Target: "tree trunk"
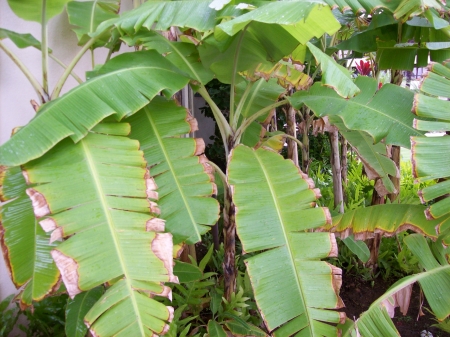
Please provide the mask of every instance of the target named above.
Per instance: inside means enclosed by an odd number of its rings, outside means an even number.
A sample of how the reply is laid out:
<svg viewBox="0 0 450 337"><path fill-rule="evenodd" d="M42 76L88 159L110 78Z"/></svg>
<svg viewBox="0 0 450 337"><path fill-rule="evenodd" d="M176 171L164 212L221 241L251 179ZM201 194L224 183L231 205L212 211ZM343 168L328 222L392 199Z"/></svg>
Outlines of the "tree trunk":
<svg viewBox="0 0 450 337"><path fill-rule="evenodd" d="M236 277L235 254L235 237L236 233L235 216L235 208L232 199L231 190L227 187L228 190L226 196L223 215L224 217L224 250L225 252L223 264L224 280L224 297L229 301L231 300L231 296L234 291L235 293L236 283Z"/></svg>
<svg viewBox="0 0 450 337"><path fill-rule="evenodd" d="M391 158L394 162L397 167L399 173L400 171L400 147L398 146L392 145L390 152ZM388 196L391 202L396 200L400 192L400 178L394 177L390 177L391 182L392 181L395 188L397 192L389 194ZM400 86L402 82L403 78L402 72L399 70L391 70L391 83ZM411 78L411 72L407 72L407 86L408 84L408 78L410 84Z"/></svg>
<svg viewBox="0 0 450 337"><path fill-rule="evenodd" d="M302 159L301 169L305 174L309 175L309 170L310 160L309 153L310 155L309 149L310 151L309 144L309 132L310 126L313 120L313 116L309 116L309 109L302 108L302 113L303 119L301 134L302 132L302 143L303 145L301 149Z"/></svg>
<svg viewBox="0 0 450 337"><path fill-rule="evenodd" d="M365 266L372 268L372 275L374 275L376 271L379 252L379 248L381 240L381 235L377 233L374 237L365 241L369 249L370 253L370 257ZM385 204L385 197L380 196L374 188L372 196L372 206L377 205ZM379 177L375 181L377 184Z"/></svg>
<svg viewBox="0 0 450 337"><path fill-rule="evenodd" d="M297 127L296 118L296 112L294 108L290 106L287 112L287 128L286 133L291 136L295 138L296 138L297 134L296 125ZM299 166L298 161L298 147L297 143L293 140L291 139L287 139L288 151L288 158L292 160L296 166Z"/></svg>
<svg viewBox="0 0 450 337"><path fill-rule="evenodd" d="M340 153L339 148L338 131L336 130L334 131L330 131L329 133L331 148L331 161L333 180L334 202L334 206L335 208L339 206L339 212L344 214L343 193L341 175L341 170L339 154Z"/></svg>

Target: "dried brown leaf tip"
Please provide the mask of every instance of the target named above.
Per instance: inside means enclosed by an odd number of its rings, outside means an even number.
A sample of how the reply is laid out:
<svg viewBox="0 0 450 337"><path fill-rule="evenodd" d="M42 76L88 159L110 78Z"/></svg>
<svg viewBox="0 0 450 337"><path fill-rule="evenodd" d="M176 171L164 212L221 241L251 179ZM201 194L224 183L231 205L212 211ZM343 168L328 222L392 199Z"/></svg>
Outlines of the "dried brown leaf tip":
<svg viewBox="0 0 450 337"><path fill-rule="evenodd" d="M187 111L186 122L188 122L190 126L190 131L188 132L194 132L198 130L198 123L196 119Z"/></svg>
<svg viewBox="0 0 450 337"><path fill-rule="evenodd" d="M169 233L157 233L151 244L151 248L153 252L163 263L167 271L168 275L168 282L179 283L178 279L173 273L174 262L173 259L173 248L172 235Z"/></svg>
<svg viewBox="0 0 450 337"><path fill-rule="evenodd" d="M50 238L50 243L61 240L64 236L64 233L62 227L58 227L57 223L56 222L53 218L47 218L39 222L40 225L45 232L48 232L53 231Z"/></svg>
<svg viewBox="0 0 450 337"><path fill-rule="evenodd" d="M156 191L158 187L154 179L154 178L149 176L149 177L145 179L146 183L146 193L147 197L154 200L158 200L159 198L158 192Z"/></svg>
<svg viewBox="0 0 450 337"><path fill-rule="evenodd" d="M63 253L55 249L50 252L60 272L65 285L68 292L69 296L73 299L75 295L83 291L79 287L78 263L72 258L63 254Z"/></svg>
<svg viewBox="0 0 450 337"><path fill-rule="evenodd" d="M329 253L327 257L337 257L338 255L338 246L336 241L335 234L333 233L329 233L330 240L331 244L331 248Z"/></svg>
<svg viewBox="0 0 450 337"><path fill-rule="evenodd" d="M194 155L198 155L196 156L203 154L205 150L205 143L203 139L201 138L195 138L195 148Z"/></svg>
<svg viewBox="0 0 450 337"><path fill-rule="evenodd" d="M50 210L49 205L46 200L43 194L32 188L25 189L27 194L30 198L32 202L34 213L37 218L40 218L46 215L50 214Z"/></svg>
<svg viewBox="0 0 450 337"><path fill-rule="evenodd" d="M161 213L159 208L158 204L152 201L149 201L150 211L152 213L158 215Z"/></svg>
<svg viewBox="0 0 450 337"><path fill-rule="evenodd" d="M414 97L413 104L411 112L416 115L418 115L419 98L419 94L415 94Z"/></svg>
<svg viewBox="0 0 450 337"><path fill-rule="evenodd" d="M160 232L164 232L165 228L165 221L159 218L156 218L156 217L147 221L146 226L146 231Z"/></svg>
<svg viewBox="0 0 450 337"><path fill-rule="evenodd" d="M337 298L337 302L335 308L339 309L345 306L340 296L338 295L342 284L342 270L334 265L328 264L331 269L332 279L332 285L335 292Z"/></svg>

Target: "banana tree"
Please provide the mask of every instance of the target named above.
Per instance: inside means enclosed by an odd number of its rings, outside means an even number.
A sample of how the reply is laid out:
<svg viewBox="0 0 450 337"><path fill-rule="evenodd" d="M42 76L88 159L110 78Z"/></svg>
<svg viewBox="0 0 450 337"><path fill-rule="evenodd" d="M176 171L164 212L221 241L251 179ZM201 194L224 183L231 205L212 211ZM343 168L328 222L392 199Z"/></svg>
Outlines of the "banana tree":
<svg viewBox="0 0 450 337"><path fill-rule="evenodd" d="M258 69L275 69L280 60L304 61L299 50L309 50L322 70L322 86L316 84L308 93L299 93L290 98L292 104L306 105L318 114L332 102L343 109L330 109L328 114L338 116L348 128L369 133L376 142L382 140L405 145L409 136L423 134L409 127L407 115L394 119L386 117L395 107L381 103L394 96L408 102L413 96L388 86L375 94L373 83L351 80L350 73L309 41L327 34L333 35L340 27L329 6L321 3L300 1L263 3L260 7L227 5L217 10L207 1L153 1L114 19L103 13L105 6L93 2L90 13L108 20L92 21L88 27L73 11L84 11L86 5L72 4L68 8L83 47L81 53L106 43L112 54L120 40L140 50L115 57L89 75L90 79L59 98L60 88L74 66L69 66L51 94L44 98L36 116L0 148L2 199L13 199L2 207L1 244L14 281L18 286L27 284L20 296L23 307L50 294L58 288L60 276L76 308L77 303L99 286L105 285L105 293L94 293L96 301L82 319L95 336L123 335L144 336L163 335L169 331L174 309L154 297L170 297L171 291L167 283L176 283L173 256L178 256L182 245L197 242L217 220L219 214L213 170L223 179L226 197L223 211L225 238L225 295L228 299L235 289L235 227L245 251L254 255L246 261L256 300L268 332L274 336L307 335L338 336L337 323L344 323L345 315L333 310L344 306L339 296L342 270L320 260L337 254L335 235L330 232L316 233L311 231L332 224L328 209L314 206L320 194L309 178L292 163L277 153L278 148L265 133L264 126L275 107L288 103L281 77L274 75L267 81ZM229 167L225 173L206 160L203 140L182 137L198 128L195 119L169 97L188 84L210 105L222 136ZM214 77L231 85L230 112L228 120L210 97L205 85ZM179 41L169 41L156 32L172 27L179 28ZM354 118L355 110L365 115L368 123L376 119L386 126L379 129ZM26 269L21 262L25 256L32 262ZM29 248L26 255L17 255L25 247ZM221 330L212 322L207 329ZM47 46L42 42L41 50L48 52Z"/></svg>

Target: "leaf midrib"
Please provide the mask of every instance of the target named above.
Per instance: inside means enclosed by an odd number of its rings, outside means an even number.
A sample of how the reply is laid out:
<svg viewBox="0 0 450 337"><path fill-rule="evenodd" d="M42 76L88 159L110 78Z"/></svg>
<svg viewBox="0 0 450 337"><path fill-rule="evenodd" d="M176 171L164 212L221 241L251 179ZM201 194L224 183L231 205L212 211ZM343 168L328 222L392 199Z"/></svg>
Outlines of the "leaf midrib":
<svg viewBox="0 0 450 337"><path fill-rule="evenodd" d="M268 174L263 163L260 159L256 151L254 151L255 156L260 166L266 180L271 193L272 199L276 207L276 211L279 219L285 240L285 244L290 254L291 259L290 260L292 267L295 272L295 280L298 288L301 294L304 306L304 313L306 317L307 315L308 327L310 332L310 336L313 336L312 325L311 319L309 313L307 304L305 300L306 296L300 281L298 277L299 273L295 265L292 253L291 246L288 239L288 235L285 229L284 223L280 211L280 207L277 198L275 198L275 189L272 183L272 180Z"/></svg>
<svg viewBox="0 0 450 337"><path fill-rule="evenodd" d="M175 170L172 163L171 159L167 152L163 142L163 140L155 123L152 118L151 114L148 109L145 109L145 114L154 132L156 138L169 168L169 170L177 187L177 190L182 198L183 202L188 213L192 224L195 230L195 233L197 237L197 242L201 240L201 236L198 230L195 220L188 202L181 184L180 183L175 174Z"/></svg>
<svg viewBox="0 0 450 337"><path fill-rule="evenodd" d="M99 178L100 176L97 170L95 161L89 149L89 147L85 139L80 141L86 161L88 170L92 179L104 214L106 218L106 221L116 248L117 256L122 270L125 277L124 278L130 295L129 297L132 303L142 337L146 335L142 324L142 319L132 288L128 271L124 260L122 256L122 250L113 223L106 198Z"/></svg>

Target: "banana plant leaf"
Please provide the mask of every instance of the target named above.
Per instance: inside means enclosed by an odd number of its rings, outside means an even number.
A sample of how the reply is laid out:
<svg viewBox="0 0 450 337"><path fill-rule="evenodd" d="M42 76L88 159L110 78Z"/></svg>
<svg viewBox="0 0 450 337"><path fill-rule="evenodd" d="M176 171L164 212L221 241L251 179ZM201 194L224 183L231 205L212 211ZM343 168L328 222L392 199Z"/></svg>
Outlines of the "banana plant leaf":
<svg viewBox="0 0 450 337"><path fill-rule="evenodd" d="M69 139L62 141L44 156L25 165L24 170L27 182L34 185L26 190L32 201L34 212L44 230L50 232L52 241L68 238L51 251L68 292L71 297L105 283L113 284L87 314L85 321L92 334L99 336L111 336L120 333L130 336L150 336L154 334L162 334L169 329L168 323L171 319L173 309L154 300L151 295L169 296L170 288L164 286L164 282L178 282L173 273L173 252L172 235L164 232L164 221L154 216L159 206L147 199L156 197L154 180L150 177L138 142L125 137L131 130L128 123L102 123L91 131L84 139L75 144Z"/></svg>
<svg viewBox="0 0 450 337"><path fill-rule="evenodd" d="M97 124L107 116L114 116L117 121L136 112L146 105L156 95L163 89L170 96L185 86L188 81L174 66L155 51L144 51L120 55L105 64L99 71L100 75L78 86L59 98L48 103L41 107L38 113L27 125L22 128L9 140L0 147L0 164L11 166L19 165L41 156L63 139L69 137L75 142L80 140ZM152 77L152 81L147 80Z"/></svg>
<svg viewBox="0 0 450 337"><path fill-rule="evenodd" d="M69 299L67 303L66 310L66 317L65 332L67 337L82 337L86 336L87 331L87 327L84 322L84 318L87 313L92 306L100 299L104 292L104 288L100 286L87 291L76 295L73 299Z"/></svg>
<svg viewBox="0 0 450 337"><path fill-rule="evenodd" d="M326 323L337 323L343 319L342 314L329 309L341 308L343 304L338 295L341 282L341 270L319 259L337 255L336 242L332 233L311 233L306 230L322 226L331 219L327 209L313 207L319 194L313 187L312 181L299 171L292 161L287 160L273 151L261 149L255 150L239 144L230 154L228 173L228 180L232 190L233 201L236 207L235 215L237 230L245 252L254 254L246 263L257 303L267 327L276 336L289 336L299 333L303 336L335 336L337 332L336 328Z"/></svg>
<svg viewBox="0 0 450 337"><path fill-rule="evenodd" d="M339 96L332 89L321 86L319 82L312 86L309 92L297 92L289 98L292 105L298 109L303 103L310 108L318 117L329 116L339 116L349 130L366 131L373 139L375 144L385 138L385 143L410 148L410 136L418 136L424 134L412 127L413 116L410 112L412 104L413 93L406 89L386 83L378 92L377 80L360 75L354 82L361 89L361 93L352 99L346 100Z"/></svg>
<svg viewBox="0 0 450 337"><path fill-rule="evenodd" d="M365 13L372 14L376 9L384 8L393 13L396 8L397 8L401 1L402 0L395 0L391 1L379 0L368 1L364 0L360 1L356 0L324 0L333 9L338 9L343 13L347 11L352 10L356 14L360 14Z"/></svg>
<svg viewBox="0 0 450 337"><path fill-rule="evenodd" d="M30 34L22 34L5 29L1 28L0 29L0 40L5 39L10 39L18 48L22 48L33 47L40 50L41 48L41 43Z"/></svg>
<svg viewBox="0 0 450 337"><path fill-rule="evenodd" d="M395 164L387 155L386 146L382 143L373 144L372 140L368 134L362 131L354 130L348 130L339 118L335 116L329 120L339 129L339 131L354 149L363 163L368 178L372 180L380 177L380 183L375 185L375 188L380 196L383 196L389 193L394 193L396 190L389 176L395 177L399 177L399 172Z"/></svg>
<svg viewBox="0 0 450 337"><path fill-rule="evenodd" d="M170 41L157 32L149 31L151 32L141 33L136 35L131 38L123 37L129 46L137 46L142 45L148 50L155 50L162 55L179 69L183 71L188 77L197 82L203 84L207 84L215 75L201 63L198 51L194 43Z"/></svg>
<svg viewBox="0 0 450 337"><path fill-rule="evenodd" d="M259 7L247 13L225 22L217 26L215 30L215 35L218 40L226 38L226 35L233 36L242 30L251 23L262 23L256 27L264 27L261 36L268 34L275 36L271 31L273 27L279 27L283 29L278 33L284 35L282 30L287 32L302 44L306 44L311 38L315 37L319 38L326 33L332 35L340 29L340 24L334 17L329 7L317 2L309 1L287 1L285 2L270 2ZM279 44L285 43L281 37L277 40L269 37L275 47Z"/></svg>
<svg viewBox="0 0 450 337"><path fill-rule="evenodd" d="M429 24L417 24L415 20L408 22L402 26L401 32L399 34L399 23L395 21L390 13L381 13L373 17L374 19L366 30L354 34L353 36L334 47L339 50L353 50L364 53L369 52L377 52L377 63L381 69L392 69L411 70L417 67L425 67L429 58L433 61L441 62L450 56L448 41L450 42L448 35Z"/></svg>
<svg viewBox="0 0 450 337"><path fill-rule="evenodd" d="M332 88L341 96L345 98L349 98L354 96L360 92L360 90L351 79L351 75L349 71L341 65L337 64L335 60L323 52L318 48L313 45L313 44L309 42L306 44L316 60L317 64L321 66L321 69L323 73L322 78L322 84L328 87Z"/></svg>
<svg viewBox="0 0 450 337"><path fill-rule="evenodd" d="M332 218L332 225L323 226L322 230L334 232L343 239L353 233L356 240L364 240L373 236L374 233L380 233L386 236L391 236L399 232L406 230L410 230L421 233L433 239L437 239L438 234L436 229L444 220L436 220L430 221L425 218L424 213L425 207L421 205L393 204L388 204L384 205L377 205L353 210Z"/></svg>
<svg viewBox="0 0 450 337"><path fill-rule="evenodd" d="M270 26L257 22L252 22L245 31L239 32L235 35L219 41L214 38L214 36L209 36L198 48L202 62L206 67L212 71L221 82L230 84L235 76L240 80L240 76L236 74L244 71L247 73L253 74L258 66L262 66L272 68L274 64L295 50L299 43L295 38L280 26L274 25Z"/></svg>
<svg viewBox="0 0 450 337"><path fill-rule="evenodd" d="M76 34L80 45L84 45L90 38L89 34L94 33L99 25L104 21L118 17L118 13L120 6L120 1L116 0L108 1L88 1L84 2L76 1L70 1L67 6L67 11L70 24L76 26L73 30ZM95 47L104 45L106 43L98 41L94 46ZM106 36L102 36L102 40L109 39L110 34L106 34Z"/></svg>
<svg viewBox="0 0 450 337"><path fill-rule="evenodd" d="M436 219L447 215L450 211L449 207L450 203L450 199L444 196L449 193L450 187L447 179L450 175L449 167L450 163L447 155L442 155L448 153L450 146L450 138L445 134L440 134L439 137L411 137L411 159L414 177L419 182L435 179L440 179L436 185L428 186L418 192L422 202L428 202L434 199L438 199L428 207L426 211L427 218L432 219ZM448 63L438 64L437 63L429 65L429 72L422 82L420 89L421 93L417 93L414 98L413 112L418 116L432 119L425 122L418 120L414 120L414 126L419 129L426 130L446 129L446 123L450 122L448 115L449 102L440 98L449 98L450 95L446 89L450 88L450 68Z"/></svg>
<svg viewBox="0 0 450 337"><path fill-rule="evenodd" d="M284 88L277 84L277 80L273 79L267 81L264 79L260 79L255 82L242 81L236 86L236 90L235 102L237 102L236 110L236 114L240 114L241 119L237 126L240 126L246 120L272 104L276 103L282 94L286 92ZM264 136L266 130L265 126L269 123L273 113L272 109L261 115L243 132L243 134L240 142L250 147L256 146Z"/></svg>
<svg viewBox="0 0 450 337"><path fill-rule="evenodd" d="M58 290L60 281L60 274L50 254L51 249L56 247L57 243L49 244L50 236L43 231L34 216L32 204L25 191L27 186L20 167L7 168L0 166L0 201L7 201L0 208L0 241L4 259L12 280L17 288L22 287L19 295L21 307L31 306L32 302L40 300Z"/></svg>
<svg viewBox="0 0 450 337"><path fill-rule="evenodd" d="M400 336L389 316L387 308L395 306L396 302L395 295L407 287L418 281L433 312L439 320L443 320L450 315L450 307L448 304L450 301L450 265L447 263L442 264L437 261L430 248L425 238L419 234L411 234L403 240L425 270L424 272L403 278L390 287L382 296L373 303L367 311L363 313L357 321L354 327L346 332L345 337L353 336L357 328L361 336Z"/></svg>
<svg viewBox="0 0 450 337"><path fill-rule="evenodd" d="M45 16L46 22L63 11L64 7L70 0L7 0L10 7L15 14L22 19L29 21L33 21L37 22L42 23L42 12L43 4L45 4Z"/></svg>
<svg viewBox="0 0 450 337"><path fill-rule="evenodd" d="M126 13L119 18L107 21L101 24L94 35L100 34L114 26L124 35L133 35L141 29L166 31L171 27L191 28L199 32L212 31L215 27L217 18L224 16L233 16L242 12L233 8L227 8L221 11L217 11L209 6L211 2L210 0L190 0L185 1L147 1L137 8Z"/></svg>
<svg viewBox="0 0 450 337"><path fill-rule="evenodd" d="M192 244L201 240L201 235L205 233L217 222L219 215L219 203L210 196L218 194L212 173L212 169L207 163L207 158L203 154L205 148L204 139L180 138L184 135L197 130L197 122L185 108L177 106L174 101L166 101L161 97L157 97L145 108L125 121L131 124L131 138L139 140L141 148L147 161L158 188L159 205L161 216L166 222L166 230L172 233L175 244L185 242Z"/></svg>
<svg viewBox="0 0 450 337"><path fill-rule="evenodd" d="M276 78L279 85L288 90L296 89L297 90L308 90L312 83L312 79L307 74L303 73L304 66L299 65L289 58L288 61L282 60L273 65L269 64L261 64L257 66L253 73L247 72L241 73L249 80L254 81L263 78L267 80L272 78ZM299 47L305 47L307 46L299 45Z"/></svg>

